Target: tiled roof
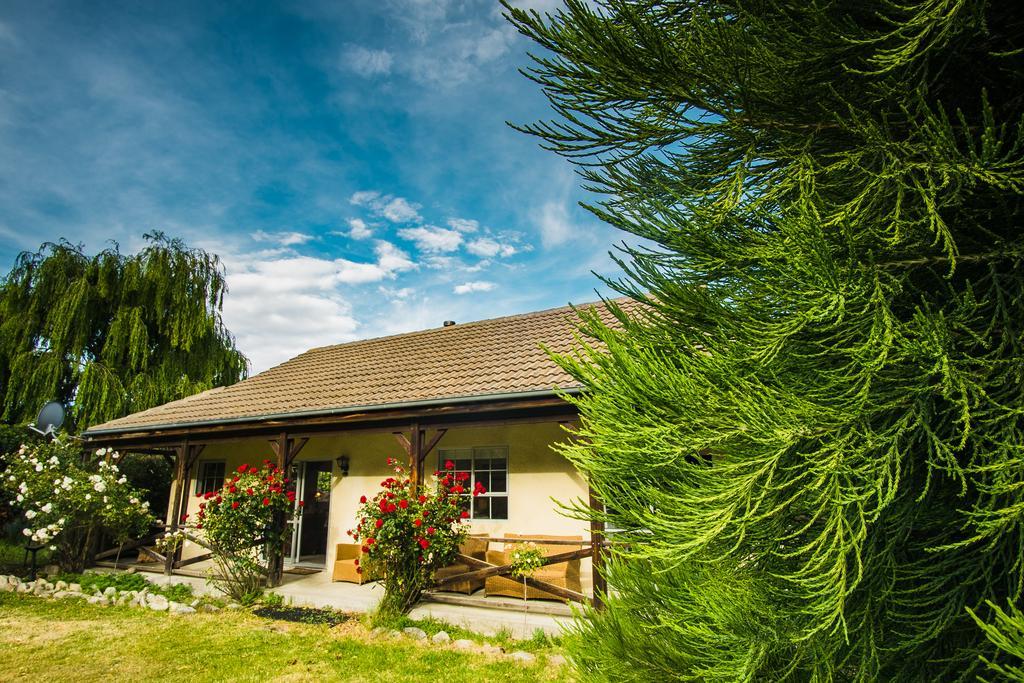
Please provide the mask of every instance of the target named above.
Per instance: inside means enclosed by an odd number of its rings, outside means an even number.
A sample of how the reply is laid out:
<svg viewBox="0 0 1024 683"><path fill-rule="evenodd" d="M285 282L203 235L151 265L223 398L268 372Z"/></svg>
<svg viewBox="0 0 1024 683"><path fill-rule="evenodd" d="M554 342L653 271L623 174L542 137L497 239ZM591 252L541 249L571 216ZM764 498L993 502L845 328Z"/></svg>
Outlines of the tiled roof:
<svg viewBox="0 0 1024 683"><path fill-rule="evenodd" d="M85 434L229 420L257 419L350 408L377 408L398 404L543 391L574 388L578 384L549 358L541 344L558 353L571 351L575 344L576 315L570 306L548 310L318 348L314 348L286 362L236 384L217 388L91 427ZM602 305L595 308L609 322L615 321Z"/></svg>

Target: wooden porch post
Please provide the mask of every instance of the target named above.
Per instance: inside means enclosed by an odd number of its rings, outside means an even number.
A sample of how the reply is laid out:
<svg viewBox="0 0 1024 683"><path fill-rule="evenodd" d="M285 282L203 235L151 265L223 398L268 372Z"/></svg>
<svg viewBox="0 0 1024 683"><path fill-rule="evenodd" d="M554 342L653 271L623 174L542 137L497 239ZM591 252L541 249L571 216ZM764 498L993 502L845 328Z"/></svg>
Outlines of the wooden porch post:
<svg viewBox="0 0 1024 683"><path fill-rule="evenodd" d="M186 438L181 446L176 447L176 459L173 485L171 518L167 527L172 534L179 528L182 498L182 487L184 476L184 469L190 442ZM165 561L164 574L170 575L173 569L176 553L168 551Z"/></svg>
<svg viewBox="0 0 1024 683"><path fill-rule="evenodd" d="M603 597L607 592L607 581L604 575L604 550L603 543L605 539L605 521L592 518L590 532L590 538L592 550L593 597L592 604L597 609L602 609L604 605ZM589 492L589 503L592 510L604 512L604 507L591 486Z"/></svg>
<svg viewBox="0 0 1024 683"><path fill-rule="evenodd" d="M409 459L409 471L411 486L414 492L422 485L424 478L424 472L423 465L426 458L446 433L447 428L438 428L428 443L426 439L426 430L421 428L419 423L413 423L410 428L410 439L401 432L392 432L405 451Z"/></svg>
<svg viewBox="0 0 1024 683"><path fill-rule="evenodd" d="M268 575L267 579L268 587L279 586L283 579L284 547L283 542L279 546L270 548L270 556L268 560ZM287 432L282 431L279 435L274 448L276 455L276 465L281 471L284 477L288 476L287 468L290 463L289 454L290 446ZM272 523L275 532L283 533L285 525L285 517L280 513L275 513Z"/></svg>

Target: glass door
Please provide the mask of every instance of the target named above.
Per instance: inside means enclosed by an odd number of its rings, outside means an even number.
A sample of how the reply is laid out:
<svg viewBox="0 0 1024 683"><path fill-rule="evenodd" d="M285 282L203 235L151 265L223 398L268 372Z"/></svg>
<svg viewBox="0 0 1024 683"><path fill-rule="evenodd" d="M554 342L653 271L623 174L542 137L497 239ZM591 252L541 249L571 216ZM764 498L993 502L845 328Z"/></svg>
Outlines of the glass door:
<svg viewBox="0 0 1024 683"><path fill-rule="evenodd" d="M304 461L297 464L292 473L296 486L296 505L298 513L291 525L291 563L302 564L323 566L326 561L327 543L333 463L329 461ZM299 506L301 500L303 505Z"/></svg>

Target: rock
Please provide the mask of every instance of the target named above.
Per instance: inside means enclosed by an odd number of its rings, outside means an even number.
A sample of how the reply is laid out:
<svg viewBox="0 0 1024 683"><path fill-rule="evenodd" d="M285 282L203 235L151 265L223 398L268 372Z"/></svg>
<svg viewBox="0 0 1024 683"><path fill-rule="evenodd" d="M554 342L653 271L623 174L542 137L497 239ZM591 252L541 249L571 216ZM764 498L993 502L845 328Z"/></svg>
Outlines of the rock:
<svg viewBox="0 0 1024 683"><path fill-rule="evenodd" d="M67 583L59 579L55 584L55 590L60 591L66 591L69 587Z"/></svg>
<svg viewBox="0 0 1024 683"><path fill-rule="evenodd" d="M402 634L399 630L392 630L394 629L388 631L388 635L393 639L401 638Z"/></svg>
<svg viewBox="0 0 1024 683"><path fill-rule="evenodd" d="M553 655L548 655L546 659L548 664L558 666L562 666L568 663L566 657L560 654L555 654Z"/></svg>
<svg viewBox="0 0 1024 683"><path fill-rule="evenodd" d="M190 606L175 602L169 602L168 608L171 613L180 614L191 614L197 612L194 608Z"/></svg>
<svg viewBox="0 0 1024 683"><path fill-rule="evenodd" d="M193 608L197 608L200 604L201 600L197 598L191 602L190 605Z"/></svg>
<svg viewBox="0 0 1024 683"><path fill-rule="evenodd" d="M227 604L225 608L227 609L234 610L238 610L242 608L240 604L232 602Z"/></svg>
<svg viewBox="0 0 1024 683"><path fill-rule="evenodd" d="M532 663L536 661L536 656L531 653L523 651L515 651L509 655L510 658L516 661L523 663Z"/></svg>
<svg viewBox="0 0 1024 683"><path fill-rule="evenodd" d="M103 592L103 596L110 598L116 596L117 592L116 588L111 586L106 588Z"/></svg>
<svg viewBox="0 0 1024 683"><path fill-rule="evenodd" d="M216 605L207 603L205 604L201 604L198 608L199 611L208 613L212 613L221 611L221 608Z"/></svg>
<svg viewBox="0 0 1024 683"><path fill-rule="evenodd" d="M0 584L0 592L13 592L16 590L16 586L9 583Z"/></svg>
<svg viewBox="0 0 1024 683"><path fill-rule="evenodd" d="M430 640L434 643L441 644L445 644L451 642L451 638L447 632L443 631L439 631L439 632L432 636Z"/></svg>
<svg viewBox="0 0 1024 683"><path fill-rule="evenodd" d="M137 568L133 566L126 569L125 572L127 574L135 574L137 570Z"/></svg>
<svg viewBox="0 0 1024 683"><path fill-rule="evenodd" d="M389 630L381 626L377 626L371 630L371 635L377 638L380 638L386 635Z"/></svg>
<svg viewBox="0 0 1024 683"><path fill-rule="evenodd" d="M49 564L42 567L41 573L47 576L55 576L60 574L60 567L55 564Z"/></svg>
<svg viewBox="0 0 1024 683"><path fill-rule="evenodd" d="M87 602L90 604L105 606L109 603L106 598L101 596L91 596L87 598Z"/></svg>
<svg viewBox="0 0 1024 683"><path fill-rule="evenodd" d="M69 583L66 589L72 592L81 593L82 589L81 585L77 583Z"/></svg>
<svg viewBox="0 0 1024 683"><path fill-rule="evenodd" d="M490 644L486 644L481 647L481 652L494 655L503 653L504 652L502 648L498 646Z"/></svg>
<svg viewBox="0 0 1024 683"><path fill-rule="evenodd" d="M417 627L406 627L401 630L406 636L415 640L421 640L426 639L427 635L423 630Z"/></svg>
<svg viewBox="0 0 1024 683"><path fill-rule="evenodd" d="M33 587L27 583L22 582L17 585L16 591L20 593L28 593L32 591Z"/></svg>
<svg viewBox="0 0 1024 683"><path fill-rule="evenodd" d="M149 607L155 611L167 611L170 605L169 601L164 596L158 595L151 595L147 597L147 603Z"/></svg>
<svg viewBox="0 0 1024 683"><path fill-rule="evenodd" d="M453 642L453 646L458 649L470 649L474 648L477 644L473 641L468 639L458 639Z"/></svg>

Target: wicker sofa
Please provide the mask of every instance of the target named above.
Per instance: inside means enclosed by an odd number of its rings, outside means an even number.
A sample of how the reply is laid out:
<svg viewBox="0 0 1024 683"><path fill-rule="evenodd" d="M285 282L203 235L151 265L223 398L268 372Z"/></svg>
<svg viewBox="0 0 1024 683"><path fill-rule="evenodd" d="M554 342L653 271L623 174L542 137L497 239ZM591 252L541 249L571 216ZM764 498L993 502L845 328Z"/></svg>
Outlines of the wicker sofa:
<svg viewBox="0 0 1024 683"><path fill-rule="evenodd" d="M460 547L459 554L485 561L489 544L485 535L467 537ZM459 592L467 594L471 594L484 587L484 579L469 580L451 583L441 587L437 590L451 592ZM468 572L475 568L464 563L457 561L455 563L439 569L435 572L435 581L451 576Z"/></svg>
<svg viewBox="0 0 1024 683"><path fill-rule="evenodd" d="M369 572L358 572L356 562L358 558L360 565L364 563L365 557L360 544L338 543L336 549L336 555L332 577L332 581L342 581L360 584L375 580L375 577L371 576Z"/></svg>
<svg viewBox="0 0 1024 683"><path fill-rule="evenodd" d="M578 592L582 592L580 573L581 561L577 559L567 562L542 566L533 574L532 578ZM577 536L528 535L507 533L505 537L511 539L537 539L536 544L546 557L581 549L583 545L583 537ZM503 576L493 576L486 579L485 586L487 596L493 595L523 598L524 593L523 581L514 578ZM489 550L486 554L487 563L497 565L509 564L511 560L506 551ZM526 592L526 599L544 599L564 601L564 599L551 593L528 586ZM571 544L544 544L542 540L579 541L579 545Z"/></svg>

